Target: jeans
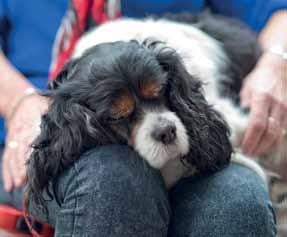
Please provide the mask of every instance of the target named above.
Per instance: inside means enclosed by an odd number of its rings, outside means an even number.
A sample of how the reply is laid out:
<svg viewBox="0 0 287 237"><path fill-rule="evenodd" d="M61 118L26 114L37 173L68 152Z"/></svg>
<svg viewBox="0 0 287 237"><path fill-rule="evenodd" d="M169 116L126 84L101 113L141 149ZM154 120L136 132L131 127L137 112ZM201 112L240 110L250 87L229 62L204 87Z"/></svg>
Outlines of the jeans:
<svg viewBox="0 0 287 237"><path fill-rule="evenodd" d="M247 168L234 164L212 175L189 178L185 178L180 181L169 191L165 189L163 181L159 172L153 169L131 149L124 146L112 145L91 150L86 153L58 178L56 188L57 196L59 197L60 205L55 201L47 201L48 216L31 209L31 213L55 227L55 236L91 237L165 237L216 236L220 237L231 236L252 236L257 237L276 236L275 219L268 195L260 178L252 171ZM3 185L1 180L0 185L0 203L8 203L17 207L21 204L21 190L16 190L9 194L3 192Z"/></svg>

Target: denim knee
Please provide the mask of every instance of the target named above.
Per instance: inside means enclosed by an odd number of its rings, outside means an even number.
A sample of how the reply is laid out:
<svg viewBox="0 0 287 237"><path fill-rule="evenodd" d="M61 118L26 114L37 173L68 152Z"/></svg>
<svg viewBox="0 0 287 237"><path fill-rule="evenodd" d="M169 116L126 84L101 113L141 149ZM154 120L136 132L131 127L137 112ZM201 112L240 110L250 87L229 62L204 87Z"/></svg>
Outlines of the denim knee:
<svg viewBox="0 0 287 237"><path fill-rule="evenodd" d="M56 234L60 235L69 233L72 236L135 236L165 236L167 232L170 213L168 199L164 184L159 172L153 169L133 151L126 146L112 145L91 150L86 153L69 169L58 178L56 190L60 205L56 207L55 202L47 204L49 212L52 212L49 222L56 227Z"/></svg>
<svg viewBox="0 0 287 237"><path fill-rule="evenodd" d="M170 230L170 236L247 236L276 236L275 217L267 191L261 178L251 170L242 166L233 164L225 169L215 174L208 177L199 177L195 179L186 179L179 183L171 192L171 205L174 211L174 215L172 218L172 224Z"/></svg>
<svg viewBox="0 0 287 237"><path fill-rule="evenodd" d="M87 152L77 161L75 163L72 168L59 179L59 192L62 196L62 198L66 196L70 189L74 189L78 188L83 194L92 192L90 191L98 188L101 192L112 192L115 196L115 191L117 191L119 195L127 196L126 192L131 192L135 195L140 194L145 190L149 192L153 192L152 188L156 186L159 188L164 189L164 184L159 171L153 169L131 149L126 146L115 145L111 145L94 149ZM72 181L76 178L75 182Z"/></svg>

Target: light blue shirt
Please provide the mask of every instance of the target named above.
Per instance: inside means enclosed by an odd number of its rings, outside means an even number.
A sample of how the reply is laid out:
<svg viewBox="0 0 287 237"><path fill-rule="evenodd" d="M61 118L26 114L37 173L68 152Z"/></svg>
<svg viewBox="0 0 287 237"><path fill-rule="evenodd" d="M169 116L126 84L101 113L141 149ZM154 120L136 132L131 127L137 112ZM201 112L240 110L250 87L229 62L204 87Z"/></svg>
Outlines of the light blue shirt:
<svg viewBox="0 0 287 237"><path fill-rule="evenodd" d="M66 9L68 0L0 0L0 48L9 60L20 72L24 74L29 81L37 87L41 89L45 89L47 84L50 60L51 60L51 51L56 33ZM3 119L0 118L0 144L4 142L4 124Z"/></svg>

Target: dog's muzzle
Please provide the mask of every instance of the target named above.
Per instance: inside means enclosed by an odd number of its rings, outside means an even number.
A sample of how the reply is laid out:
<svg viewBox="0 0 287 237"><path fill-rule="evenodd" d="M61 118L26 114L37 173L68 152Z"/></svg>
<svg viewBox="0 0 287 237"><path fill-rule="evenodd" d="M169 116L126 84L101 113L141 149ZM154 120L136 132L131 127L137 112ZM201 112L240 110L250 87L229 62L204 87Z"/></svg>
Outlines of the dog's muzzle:
<svg viewBox="0 0 287 237"><path fill-rule="evenodd" d="M185 128L181 120L177 117L175 113L168 111L161 111L157 112L151 111L147 111L144 115L142 122L138 125L136 130L134 133L134 143L133 145L135 149L152 167L156 168L160 168L167 163L170 159L178 158L186 155L189 149L189 141L187 133Z"/></svg>
<svg viewBox="0 0 287 237"><path fill-rule="evenodd" d="M174 143L177 137L176 128L176 126L174 122L169 120L165 118L160 116L158 119L158 121L157 125L155 125L152 132L151 131L151 136L153 137L155 141L163 143L165 145L169 145Z"/></svg>

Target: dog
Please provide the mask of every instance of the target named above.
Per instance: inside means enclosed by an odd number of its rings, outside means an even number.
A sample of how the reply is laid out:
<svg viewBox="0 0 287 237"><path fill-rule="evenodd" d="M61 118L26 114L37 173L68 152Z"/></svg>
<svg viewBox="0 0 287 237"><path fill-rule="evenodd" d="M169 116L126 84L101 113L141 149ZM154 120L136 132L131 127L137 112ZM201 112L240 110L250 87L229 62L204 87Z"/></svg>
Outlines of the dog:
<svg viewBox="0 0 287 237"><path fill-rule="evenodd" d="M75 49L73 57L64 67L55 80L50 83L50 89L46 95L51 101L48 111L42 118L40 134L33 144L33 150L28 163L28 199L38 204L44 203L42 194L44 191L51 197L56 178L86 151L94 147L116 143L130 146L153 167L160 170L168 188L172 187L180 178L196 173L212 173L229 164L230 160L243 164L253 169L265 180L265 174L255 162L233 153L233 149L240 140L247 126L248 116L238 107L238 95L243 79L254 67L260 55L261 51L254 34L244 25L238 21L208 14L193 16L186 14L167 15L158 19L151 18L142 20L122 19L106 23L87 33L81 38Z"/></svg>

